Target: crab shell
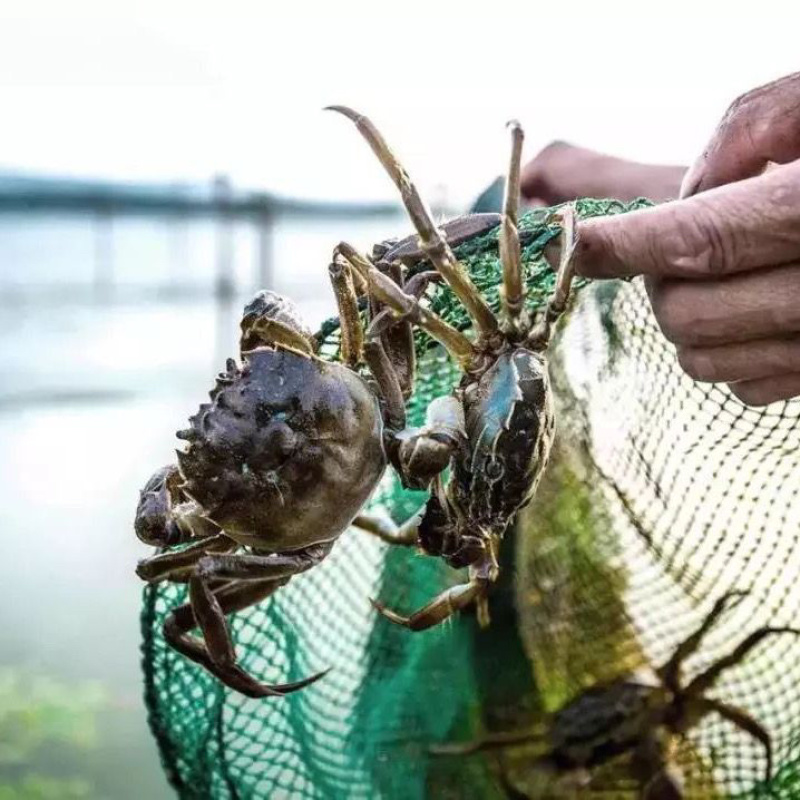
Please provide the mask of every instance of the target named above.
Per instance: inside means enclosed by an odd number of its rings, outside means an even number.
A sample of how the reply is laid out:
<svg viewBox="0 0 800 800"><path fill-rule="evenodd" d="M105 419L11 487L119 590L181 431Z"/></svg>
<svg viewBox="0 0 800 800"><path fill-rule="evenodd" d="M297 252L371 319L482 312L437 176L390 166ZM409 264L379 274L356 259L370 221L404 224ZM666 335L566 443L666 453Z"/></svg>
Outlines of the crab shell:
<svg viewBox="0 0 800 800"><path fill-rule="evenodd" d="M561 771L590 768L603 764L620 754L631 751L641 744L645 735L656 731L664 721L664 714L668 704L663 690L657 687L645 685L632 680L622 679L591 687L555 714L549 735L551 750L548 759Z"/></svg>
<svg viewBox="0 0 800 800"><path fill-rule="evenodd" d="M190 442L185 452L178 452L184 492L199 503L206 516L240 544L264 551L288 551L335 539L347 528L377 486L386 466L380 410L374 393L358 375L343 366L283 350L264 347L246 353L241 369L231 359L211 395L212 403L203 405L191 421L191 429L179 434Z"/></svg>
<svg viewBox="0 0 800 800"><path fill-rule="evenodd" d="M542 355L519 346L499 356L493 365L475 382L468 383L463 395L467 438L471 445L469 459L456 459L454 471L457 503L463 510L470 524L501 533L515 514L531 500L547 462L554 437L555 419L553 400L546 363Z"/></svg>

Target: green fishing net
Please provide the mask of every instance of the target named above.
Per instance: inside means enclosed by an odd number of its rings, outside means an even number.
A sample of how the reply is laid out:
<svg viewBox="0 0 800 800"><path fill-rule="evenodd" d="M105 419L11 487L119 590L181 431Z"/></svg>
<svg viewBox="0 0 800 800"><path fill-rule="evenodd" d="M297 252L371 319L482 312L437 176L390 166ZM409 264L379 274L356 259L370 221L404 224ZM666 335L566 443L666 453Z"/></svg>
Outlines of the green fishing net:
<svg viewBox="0 0 800 800"><path fill-rule="evenodd" d="M760 410L746 408L723 387L695 384L683 374L651 315L640 281L582 285L549 353L558 409L557 446L536 497L508 533L501 552L502 575L490 598L491 626L482 630L469 611L430 631L414 634L375 615L368 597L408 613L465 576L438 561L404 548L390 548L361 531L348 530L322 565L296 578L265 602L230 618L241 665L266 683L289 682L330 666L330 673L311 687L283 698L254 700L240 696L166 646L160 629L167 613L186 599L183 585L166 584L145 588L142 616L144 673L150 722L169 780L183 798L545 798L529 745L452 758L430 754L430 744L532 726L597 681L661 665L726 590L749 589L750 595L713 630L687 665L691 676L727 652L758 626L797 624L800 605L800 501L800 402L779 403ZM722 678L712 694L747 710L770 731L775 755L774 778L764 786L764 750L754 739L712 714L678 743L674 757L684 777L686 798L800 797L800 642L787 635L771 637ZM554 283L542 251L559 230L546 209L524 215L521 230L531 309L541 308ZM419 332L417 384L409 406L410 423L420 425L429 401L450 391L460 375L445 353ZM456 249L480 290L497 310L500 272L496 229ZM368 507L401 523L422 506L426 493L404 491L389 472ZM592 774L591 784L565 797L632 798L637 793L622 758ZM469 325L464 311L445 287L432 286L428 294L431 307L459 328ZM577 206L580 217L626 212L649 204L583 200ZM336 358L338 331L334 320L322 328L324 357Z"/></svg>

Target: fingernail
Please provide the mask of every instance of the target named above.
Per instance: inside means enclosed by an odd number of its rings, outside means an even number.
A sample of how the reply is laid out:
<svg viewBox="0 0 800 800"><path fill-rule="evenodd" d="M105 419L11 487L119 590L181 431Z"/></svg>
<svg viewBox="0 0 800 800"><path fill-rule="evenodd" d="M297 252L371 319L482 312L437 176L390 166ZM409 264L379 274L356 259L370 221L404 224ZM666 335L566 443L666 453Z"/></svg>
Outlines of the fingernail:
<svg viewBox="0 0 800 800"><path fill-rule="evenodd" d="M556 271L560 260L561 248L560 241L556 238L548 242L545 246L543 252L544 257L553 271Z"/></svg>
<svg viewBox="0 0 800 800"><path fill-rule="evenodd" d="M683 199L696 193L702 181L703 173L703 167L701 163L695 162L685 175L681 184L679 198Z"/></svg>

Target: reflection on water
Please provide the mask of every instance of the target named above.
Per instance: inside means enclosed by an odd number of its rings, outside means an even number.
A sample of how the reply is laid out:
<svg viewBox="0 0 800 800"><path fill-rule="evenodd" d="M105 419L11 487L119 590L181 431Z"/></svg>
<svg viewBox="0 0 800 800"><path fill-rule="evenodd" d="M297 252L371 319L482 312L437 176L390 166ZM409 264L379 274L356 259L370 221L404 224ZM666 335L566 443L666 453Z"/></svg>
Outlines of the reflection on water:
<svg viewBox="0 0 800 800"><path fill-rule="evenodd" d="M213 223L115 222L112 244L114 278L110 296L101 302L89 302L94 256L91 226L81 219L40 220L0 217L0 511L3 547L0 562L0 668L5 674L42 676L79 698L87 686L98 686L104 700L90 709L98 735L79 752L77 778L91 798L171 797L147 728L141 693L138 616L141 588L132 566L149 551L133 535L132 518L140 486L157 467L174 459L175 432L204 398L227 355L235 352L238 309L254 287L253 230L236 229L231 269L238 296L228 307L218 308L209 296L214 276ZM296 223L278 228L274 239L275 287L295 298L312 326L334 310L326 270L331 247L344 237L363 247L390 234L404 233L401 219L342 225L333 221L312 225ZM26 769L42 776L76 778L76 759L57 746L37 749ZM19 780L20 768L0 759L0 789ZM187 288L144 303L136 287Z"/></svg>

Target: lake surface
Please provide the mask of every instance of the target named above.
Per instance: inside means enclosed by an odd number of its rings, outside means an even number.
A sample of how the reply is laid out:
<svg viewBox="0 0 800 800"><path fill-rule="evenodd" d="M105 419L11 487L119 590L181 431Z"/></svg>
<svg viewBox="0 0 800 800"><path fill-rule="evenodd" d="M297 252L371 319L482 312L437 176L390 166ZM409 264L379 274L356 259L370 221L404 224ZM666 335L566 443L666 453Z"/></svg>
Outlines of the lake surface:
<svg viewBox="0 0 800 800"><path fill-rule="evenodd" d="M0 762L0 788L32 774L82 780L84 796L119 799L172 797L147 726L141 694L139 611L142 588L132 569L149 551L133 534L132 521L140 487L157 467L174 460L175 432L204 399L227 355L235 354L239 309L254 289L258 271L257 230L238 224L226 233L235 297L223 306L214 302L211 291L219 264L219 228L213 221L119 220L99 232L96 221L79 217L0 217L0 514L3 556L0 560L0 672L21 681L18 702L35 710L39 701L65 716L66 734L55 734L54 745L29 748L21 764ZM277 226L273 242L274 287L297 301L312 327L334 311L334 302L326 277L331 248L344 237L361 247L406 230L401 218L366 222L288 222ZM41 701L26 688L29 680L52 683L62 699ZM86 712L64 712L62 707L87 693L100 695ZM95 728L95 736L75 744L73 733L85 716ZM101 297L96 292L97 269L106 270Z"/></svg>

